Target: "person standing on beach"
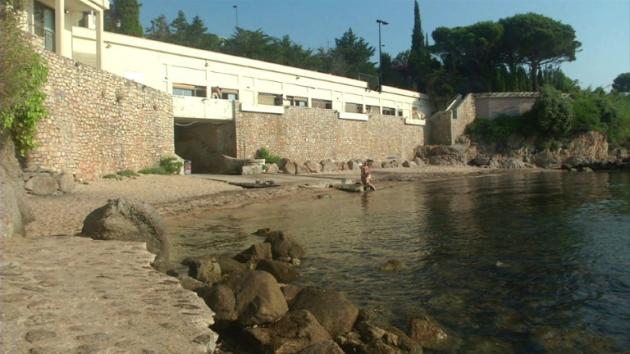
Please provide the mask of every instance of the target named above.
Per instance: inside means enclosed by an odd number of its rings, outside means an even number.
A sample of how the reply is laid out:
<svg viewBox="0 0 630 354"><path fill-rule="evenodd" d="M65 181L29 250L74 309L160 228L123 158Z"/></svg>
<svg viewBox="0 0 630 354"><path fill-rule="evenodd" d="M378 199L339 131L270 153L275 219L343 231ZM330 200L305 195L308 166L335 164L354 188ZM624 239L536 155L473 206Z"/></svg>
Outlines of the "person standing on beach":
<svg viewBox="0 0 630 354"><path fill-rule="evenodd" d="M368 165L366 161L361 167L361 180L364 187L366 191L374 191L376 190L374 184L373 186L372 180L371 173Z"/></svg>

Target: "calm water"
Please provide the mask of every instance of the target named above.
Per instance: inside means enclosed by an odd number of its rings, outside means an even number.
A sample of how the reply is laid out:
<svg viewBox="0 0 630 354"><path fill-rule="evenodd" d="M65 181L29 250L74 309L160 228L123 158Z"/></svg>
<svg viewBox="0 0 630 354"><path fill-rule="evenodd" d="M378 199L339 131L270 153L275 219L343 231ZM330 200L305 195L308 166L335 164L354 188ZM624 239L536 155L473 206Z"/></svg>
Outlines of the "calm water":
<svg viewBox="0 0 630 354"><path fill-rule="evenodd" d="M405 328L408 316L426 311L445 326L458 340L457 352L488 352L492 347L498 352L534 353L555 352L612 352L630 349L630 173L569 174L565 173L527 173L523 174L450 179L438 182L416 182L365 195L335 194L330 198L284 201L233 210L201 214L189 219L170 220L171 228L176 235L174 248L182 255L235 252L261 240L250 233L262 227L285 230L304 244L309 256L303 261L301 284L333 287L343 291L357 304L381 310L388 321ZM381 272L378 268L389 259L400 259L407 267L396 273Z"/></svg>

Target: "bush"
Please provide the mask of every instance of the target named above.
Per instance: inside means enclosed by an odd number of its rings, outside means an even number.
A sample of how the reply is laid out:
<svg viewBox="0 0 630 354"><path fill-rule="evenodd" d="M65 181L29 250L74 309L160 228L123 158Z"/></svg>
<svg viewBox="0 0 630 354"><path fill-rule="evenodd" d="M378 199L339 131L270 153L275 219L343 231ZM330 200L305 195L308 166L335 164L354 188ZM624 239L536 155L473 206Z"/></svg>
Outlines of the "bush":
<svg viewBox="0 0 630 354"><path fill-rule="evenodd" d="M142 169L138 171L141 174L148 174L165 175L169 175L173 173L170 173L165 169L163 167L159 166L160 167L150 167Z"/></svg>
<svg viewBox="0 0 630 354"><path fill-rule="evenodd" d="M170 157L166 157L161 159L160 162L160 167L166 171L166 174L178 174L183 166L182 162L178 160L178 158L172 156Z"/></svg>
<svg viewBox="0 0 630 354"><path fill-rule="evenodd" d="M281 159L282 158L276 155L273 155L264 147L257 150L255 155L256 159L265 159L266 163L278 163Z"/></svg>
<svg viewBox="0 0 630 354"><path fill-rule="evenodd" d="M541 94L532 107L531 113L536 125L538 132L548 137L556 138L560 138L566 135L572 129L574 117L573 107L569 99L562 96L561 92L546 84L541 91Z"/></svg>
<svg viewBox="0 0 630 354"><path fill-rule="evenodd" d="M468 126L468 133L472 136L474 140L482 142L503 145L507 144L508 140L512 137L516 136L521 137L528 137L531 133L531 119L526 115L518 116L500 115L493 119L492 120L483 118L476 119L472 124Z"/></svg>
<svg viewBox="0 0 630 354"><path fill-rule="evenodd" d="M135 177L140 175L131 170L121 170L123 171L119 171L116 173L118 176L125 177Z"/></svg>
<svg viewBox="0 0 630 354"><path fill-rule="evenodd" d="M34 138L36 130L36 123L46 115L44 105L45 94L43 92L43 86L47 80L48 71L41 57L31 48L25 35L21 30L20 16L18 12L21 8L20 1L0 1L0 129L8 129L15 143L18 152L22 157L35 146Z"/></svg>

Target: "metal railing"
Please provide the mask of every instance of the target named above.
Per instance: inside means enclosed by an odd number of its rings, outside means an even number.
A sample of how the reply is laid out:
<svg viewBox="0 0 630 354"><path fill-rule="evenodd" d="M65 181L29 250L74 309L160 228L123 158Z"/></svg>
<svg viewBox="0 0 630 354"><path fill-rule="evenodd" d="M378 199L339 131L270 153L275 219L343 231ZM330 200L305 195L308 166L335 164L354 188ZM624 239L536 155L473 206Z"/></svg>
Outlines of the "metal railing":
<svg viewBox="0 0 630 354"><path fill-rule="evenodd" d="M34 34L38 36L43 38L44 46L44 48L50 51L55 51L55 31L44 27L39 25L34 25Z"/></svg>

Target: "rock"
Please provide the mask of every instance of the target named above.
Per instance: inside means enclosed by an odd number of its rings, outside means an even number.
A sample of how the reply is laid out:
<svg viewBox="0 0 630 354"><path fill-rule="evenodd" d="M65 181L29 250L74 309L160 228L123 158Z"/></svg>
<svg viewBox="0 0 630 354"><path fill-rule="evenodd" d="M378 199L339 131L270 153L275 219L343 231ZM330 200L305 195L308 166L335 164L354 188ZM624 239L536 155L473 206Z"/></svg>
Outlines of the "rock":
<svg viewBox="0 0 630 354"><path fill-rule="evenodd" d="M304 163L304 167L308 170L309 173L316 173L320 172L320 170L321 166L317 163L309 160Z"/></svg>
<svg viewBox="0 0 630 354"><path fill-rule="evenodd" d="M398 271L404 268L404 264L399 260L393 259L385 262L380 268L381 271L389 272Z"/></svg>
<svg viewBox="0 0 630 354"><path fill-rule="evenodd" d="M423 352L422 346L408 336L401 330L395 327L387 327L386 330L397 337L396 346L401 349L406 353L415 354L422 354Z"/></svg>
<svg viewBox="0 0 630 354"><path fill-rule="evenodd" d="M296 163L297 168L296 175L301 175L310 173L308 169L302 164L300 164Z"/></svg>
<svg viewBox="0 0 630 354"><path fill-rule="evenodd" d="M337 337L336 340L337 342L345 353L368 353L367 349L367 345L362 341L360 335L356 332L349 332L349 333Z"/></svg>
<svg viewBox="0 0 630 354"><path fill-rule="evenodd" d="M593 170L589 167L584 167L580 169L580 172L593 172Z"/></svg>
<svg viewBox="0 0 630 354"><path fill-rule="evenodd" d="M307 287L300 292L294 300L291 307L292 310L298 310L302 309L310 311L316 317L319 322L330 334L334 338L347 333L351 331L358 316L359 309L346 298L343 294L331 289L322 289L311 287Z"/></svg>
<svg viewBox="0 0 630 354"><path fill-rule="evenodd" d="M139 202L133 202L122 199L108 200L107 204L91 212L84 220L81 234L98 240L116 240L145 242L148 250L157 255L154 265L160 270L168 267L170 251L170 241L166 235L163 221L157 212L147 204Z"/></svg>
<svg viewBox="0 0 630 354"><path fill-rule="evenodd" d="M28 342L33 343L45 340L56 337L56 333L48 330L40 329L35 329L37 330L32 330L26 333L25 338Z"/></svg>
<svg viewBox="0 0 630 354"><path fill-rule="evenodd" d="M322 160L320 163L321 166L320 171L323 172L333 172L338 170L337 166L334 161L333 161L329 159L325 160Z"/></svg>
<svg viewBox="0 0 630 354"><path fill-rule="evenodd" d="M234 257L234 259L240 262L247 263L255 263L261 260L266 259L272 259L272 248L270 244L266 243L259 243L252 246Z"/></svg>
<svg viewBox="0 0 630 354"><path fill-rule="evenodd" d="M272 174L274 174L279 173L280 169L279 169L277 164L275 163L266 164L265 165L265 173Z"/></svg>
<svg viewBox="0 0 630 354"><path fill-rule="evenodd" d="M245 331L253 340L258 348L260 353L298 353L302 350L314 344L331 340L330 334L325 329L309 311L303 310L297 310L289 312L277 322L266 328L262 327L248 328Z"/></svg>
<svg viewBox="0 0 630 354"><path fill-rule="evenodd" d="M381 167L384 168L395 168L399 167L399 162L396 160L392 159L388 159L388 160L382 162Z"/></svg>
<svg viewBox="0 0 630 354"><path fill-rule="evenodd" d="M366 161L367 165L372 169L378 169L382 168L382 162L369 159L369 160Z"/></svg>
<svg viewBox="0 0 630 354"><path fill-rule="evenodd" d="M342 183L344 184L340 184L334 185L334 188L342 191L354 193L359 193L364 191L363 185L359 183L349 184L348 184Z"/></svg>
<svg viewBox="0 0 630 354"><path fill-rule="evenodd" d="M342 171L349 170L349 168L347 162L343 161L338 161L340 162L336 162L337 168L338 171Z"/></svg>
<svg viewBox="0 0 630 354"><path fill-rule="evenodd" d="M408 168L411 167L410 161L406 160L405 159L402 163L402 167Z"/></svg>
<svg viewBox="0 0 630 354"><path fill-rule="evenodd" d="M178 278L182 287L185 289L189 290L194 291L203 287L207 284L194 278L186 275L182 275L178 277Z"/></svg>
<svg viewBox="0 0 630 354"><path fill-rule="evenodd" d="M289 303L299 294L299 293L302 289L303 288L293 285L289 284L285 284L285 285L281 287L281 289L288 304Z"/></svg>
<svg viewBox="0 0 630 354"><path fill-rule="evenodd" d="M414 161L418 167L424 166L425 164L424 160L422 158L418 157L417 156L414 160Z"/></svg>
<svg viewBox="0 0 630 354"><path fill-rule="evenodd" d="M280 162L279 168L283 173L288 174L294 175L298 173L298 164L286 158L283 158Z"/></svg>
<svg viewBox="0 0 630 354"><path fill-rule="evenodd" d="M567 169L576 168L587 165L591 163L592 162L587 159L579 156L570 156L569 158L565 159L562 165L563 168Z"/></svg>
<svg viewBox="0 0 630 354"><path fill-rule="evenodd" d="M22 171L15 156L15 149L13 141L6 131L3 131L0 127L0 199L2 207L0 209L0 238L7 238L18 235L25 236L25 226L33 220L32 212L26 203L26 199L22 175Z"/></svg>
<svg viewBox="0 0 630 354"><path fill-rule="evenodd" d="M513 158L509 158L507 159L502 161L501 163L501 167L505 169L520 169L525 168L525 164L521 159Z"/></svg>
<svg viewBox="0 0 630 354"><path fill-rule="evenodd" d="M410 324L410 337L419 343L422 347L437 350L443 350L448 348L450 344L449 341L449 336L439 323L438 323L427 315L422 315L419 317L411 319Z"/></svg>
<svg viewBox="0 0 630 354"><path fill-rule="evenodd" d="M232 322L238 320L238 313L236 309L236 298L233 290L229 286L222 284L215 284L210 288L206 288L198 291L199 296L203 298L206 303L215 313L215 321L220 325L225 322Z"/></svg>
<svg viewBox="0 0 630 354"><path fill-rule="evenodd" d="M329 341L325 341L314 344L307 347L298 353L300 354L344 354L344 352L334 341L330 340Z"/></svg>
<svg viewBox="0 0 630 354"><path fill-rule="evenodd" d="M182 264L189 267L189 271L188 275L198 280L207 284L211 284L220 280L221 280L221 268L215 257L211 256L203 256L201 257L189 257L183 260Z"/></svg>
<svg viewBox="0 0 630 354"><path fill-rule="evenodd" d="M216 258L221 270L221 274L224 275L230 274L236 272L243 272L248 270L250 268L246 264L236 261L238 260L233 259L231 255L221 255Z"/></svg>
<svg viewBox="0 0 630 354"><path fill-rule="evenodd" d="M460 144L455 144L453 145L431 145L421 146L416 149L416 156L425 160L428 160L430 165L457 165L466 164L468 160L467 146Z"/></svg>
<svg viewBox="0 0 630 354"><path fill-rule="evenodd" d="M486 155L479 154L473 159L472 159L470 163L471 165L479 167L488 166L490 162L490 157L489 157Z"/></svg>
<svg viewBox="0 0 630 354"><path fill-rule="evenodd" d="M234 273L229 276L224 283L228 287L233 291L235 298L235 310L239 324L247 326L274 322L282 317L288 310L288 306L277 282L271 274L261 271L248 271L240 273Z"/></svg>
<svg viewBox="0 0 630 354"><path fill-rule="evenodd" d="M279 260L289 260L297 258L298 259L305 257L305 250L299 243L289 236L284 234L281 230L275 234L268 236L265 241L265 243L270 245L272 254L274 259Z"/></svg>
<svg viewBox="0 0 630 354"><path fill-rule="evenodd" d="M299 273L291 266L288 263L274 260L269 260L265 259L260 261L257 265L256 270L266 271L275 277L278 282L283 283L290 283L294 281L299 277Z"/></svg>
<svg viewBox="0 0 630 354"><path fill-rule="evenodd" d="M552 152L548 150L544 150L535 154L532 159L535 164L540 167L545 168L561 168L562 162L561 164L561 159L557 154Z"/></svg>
<svg viewBox="0 0 630 354"><path fill-rule="evenodd" d="M26 190L33 194L38 195L46 196L55 194L58 188L58 184L55 178L51 175L46 173L38 174L33 176L27 180L24 186Z"/></svg>
<svg viewBox="0 0 630 354"><path fill-rule="evenodd" d="M75 182L74 178L72 174L66 173L65 172L60 174L56 177L59 191L63 192L64 193L71 193L75 188Z"/></svg>

